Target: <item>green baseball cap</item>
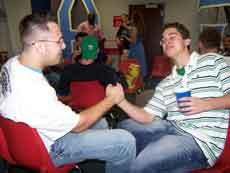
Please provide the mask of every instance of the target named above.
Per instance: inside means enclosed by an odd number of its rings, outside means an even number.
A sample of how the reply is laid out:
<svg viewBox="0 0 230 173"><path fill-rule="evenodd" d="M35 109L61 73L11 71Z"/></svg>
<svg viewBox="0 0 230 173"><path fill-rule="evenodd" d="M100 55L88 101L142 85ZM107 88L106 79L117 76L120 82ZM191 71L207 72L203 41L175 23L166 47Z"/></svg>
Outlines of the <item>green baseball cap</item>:
<svg viewBox="0 0 230 173"><path fill-rule="evenodd" d="M83 60L84 59L91 59L93 60L97 58L98 50L98 39L96 37L92 36L85 36L81 41L80 46Z"/></svg>

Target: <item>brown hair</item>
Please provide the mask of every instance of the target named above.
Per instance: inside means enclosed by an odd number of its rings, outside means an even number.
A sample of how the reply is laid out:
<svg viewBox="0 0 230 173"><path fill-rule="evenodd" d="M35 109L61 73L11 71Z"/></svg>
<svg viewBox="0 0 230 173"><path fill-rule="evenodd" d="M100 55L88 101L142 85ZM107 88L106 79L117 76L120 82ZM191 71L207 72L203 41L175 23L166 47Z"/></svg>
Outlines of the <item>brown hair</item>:
<svg viewBox="0 0 230 173"><path fill-rule="evenodd" d="M28 15L24 17L21 21L19 25L19 31L21 40L24 46L27 44L30 44L31 37L39 30L40 31L49 31L48 25L47 27L48 22L55 22L55 19L52 17L47 13L34 13L29 15Z"/></svg>
<svg viewBox="0 0 230 173"><path fill-rule="evenodd" d="M181 34L183 39L187 39L190 38L190 33L189 31L184 25L177 22L173 23L168 23L164 25L162 33L167 29L170 28L174 28Z"/></svg>
<svg viewBox="0 0 230 173"><path fill-rule="evenodd" d="M214 28L207 28L203 30L199 36L199 41L201 41L204 47L207 48L215 48L219 49L220 47L221 40L221 36L219 32Z"/></svg>

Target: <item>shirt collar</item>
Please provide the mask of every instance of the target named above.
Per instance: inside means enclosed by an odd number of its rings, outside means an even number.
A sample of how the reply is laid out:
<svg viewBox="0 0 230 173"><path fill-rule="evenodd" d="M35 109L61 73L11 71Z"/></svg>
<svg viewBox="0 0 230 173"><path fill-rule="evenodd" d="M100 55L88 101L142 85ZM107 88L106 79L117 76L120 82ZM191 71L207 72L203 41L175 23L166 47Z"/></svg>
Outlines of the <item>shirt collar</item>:
<svg viewBox="0 0 230 173"><path fill-rule="evenodd" d="M189 74L197 65L197 62L200 56L197 52L194 51L190 56L188 64L187 64L184 66L185 70L185 74ZM176 69L177 68L175 64L172 69L172 77L175 78L179 76L176 70Z"/></svg>

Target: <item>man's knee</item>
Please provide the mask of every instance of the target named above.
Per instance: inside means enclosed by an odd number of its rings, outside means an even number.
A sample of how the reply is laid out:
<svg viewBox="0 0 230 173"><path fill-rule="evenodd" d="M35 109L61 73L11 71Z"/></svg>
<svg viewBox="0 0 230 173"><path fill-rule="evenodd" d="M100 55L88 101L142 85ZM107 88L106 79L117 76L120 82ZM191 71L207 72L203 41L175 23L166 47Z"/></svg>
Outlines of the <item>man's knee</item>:
<svg viewBox="0 0 230 173"><path fill-rule="evenodd" d="M135 149L136 151L136 140L134 136L129 132L125 130L120 129L116 129L119 131L120 135L118 137L119 141L119 145L120 144L129 148L133 150Z"/></svg>
<svg viewBox="0 0 230 173"><path fill-rule="evenodd" d="M134 159L136 155L136 142L135 138L132 134L125 130L119 129L114 130L116 131L116 138L117 136L116 143L115 142L114 146L117 145L119 149L117 154L122 154L128 159Z"/></svg>

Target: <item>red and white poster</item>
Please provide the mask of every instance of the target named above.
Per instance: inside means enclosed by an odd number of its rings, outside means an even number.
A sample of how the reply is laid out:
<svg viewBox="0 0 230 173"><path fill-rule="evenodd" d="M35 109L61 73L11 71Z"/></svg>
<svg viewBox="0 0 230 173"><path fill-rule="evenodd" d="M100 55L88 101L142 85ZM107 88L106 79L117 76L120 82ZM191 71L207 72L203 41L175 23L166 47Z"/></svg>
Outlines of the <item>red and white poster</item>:
<svg viewBox="0 0 230 173"><path fill-rule="evenodd" d="M113 16L113 27L119 27L122 23L122 17L120 16Z"/></svg>

